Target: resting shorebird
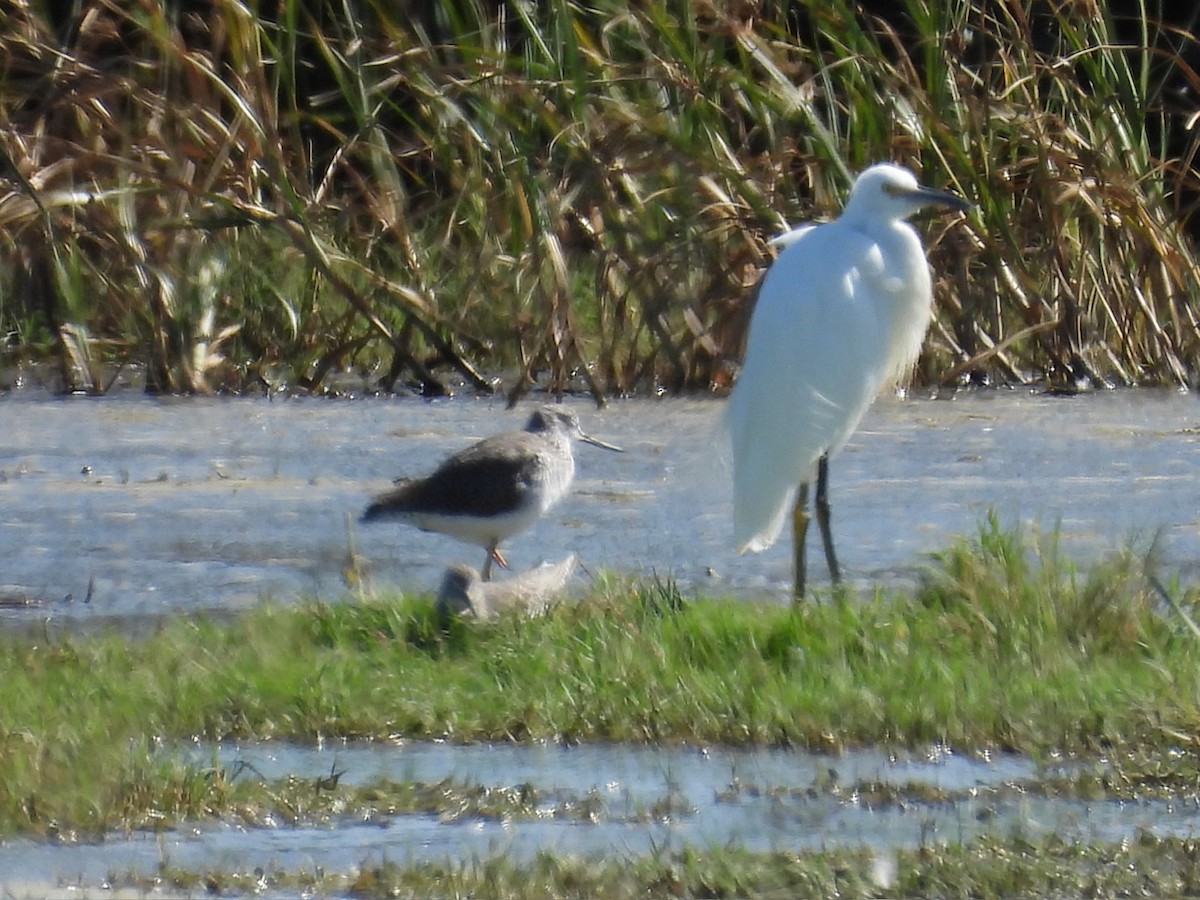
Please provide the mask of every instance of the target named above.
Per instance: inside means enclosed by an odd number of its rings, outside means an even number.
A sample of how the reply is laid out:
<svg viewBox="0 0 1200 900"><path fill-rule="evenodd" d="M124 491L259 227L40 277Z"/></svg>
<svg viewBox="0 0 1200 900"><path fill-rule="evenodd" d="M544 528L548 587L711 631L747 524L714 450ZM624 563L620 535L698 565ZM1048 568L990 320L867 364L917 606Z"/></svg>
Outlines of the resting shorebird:
<svg viewBox="0 0 1200 900"><path fill-rule="evenodd" d="M531 414L524 430L489 437L448 458L428 477L402 480L395 488L376 497L361 517L364 522L395 518L425 531L439 532L486 548L487 556L481 575L486 582L490 577L492 564L508 565L497 548L502 541L530 526L567 493L575 474L573 443L577 439L616 452L621 449L584 434L574 412L544 406Z"/></svg>
<svg viewBox="0 0 1200 900"><path fill-rule="evenodd" d="M562 593L577 564L577 557L573 554L558 564L546 563L504 581L484 582L478 572L470 566L462 564L452 566L445 571L438 595L438 610L442 617L456 615L475 618L480 621L490 621L508 613L532 617L544 613Z"/></svg>

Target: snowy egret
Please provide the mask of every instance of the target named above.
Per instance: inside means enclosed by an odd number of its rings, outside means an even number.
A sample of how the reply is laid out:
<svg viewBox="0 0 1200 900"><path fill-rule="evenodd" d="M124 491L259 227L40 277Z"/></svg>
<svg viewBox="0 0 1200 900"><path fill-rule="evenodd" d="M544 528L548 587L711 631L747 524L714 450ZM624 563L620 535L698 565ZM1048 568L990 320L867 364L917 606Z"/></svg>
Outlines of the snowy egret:
<svg viewBox="0 0 1200 900"><path fill-rule="evenodd" d="M575 476L574 440L617 451L621 449L584 434L574 412L544 406L531 414L524 430L489 437L446 459L429 477L403 480L395 488L375 498L360 518L365 522L387 519L404 521L426 531L440 532L486 548L488 555L481 575L484 581L490 578L492 563L507 564L497 547L501 541L530 526L567 492Z"/></svg>
<svg viewBox="0 0 1200 900"><path fill-rule="evenodd" d="M733 444L734 534L739 552L765 550L777 540L792 505L795 597L804 595L808 484L816 477L815 511L833 583L841 578L832 539L827 484L829 458L842 448L884 384L904 376L915 362L932 315L931 272L917 233L904 219L926 206L940 205L966 212L972 205L954 195L922 187L909 171L891 164L877 164L859 174L841 216L829 224L800 226L772 241L783 250L762 279L750 325L746 359L728 405L726 424Z"/></svg>

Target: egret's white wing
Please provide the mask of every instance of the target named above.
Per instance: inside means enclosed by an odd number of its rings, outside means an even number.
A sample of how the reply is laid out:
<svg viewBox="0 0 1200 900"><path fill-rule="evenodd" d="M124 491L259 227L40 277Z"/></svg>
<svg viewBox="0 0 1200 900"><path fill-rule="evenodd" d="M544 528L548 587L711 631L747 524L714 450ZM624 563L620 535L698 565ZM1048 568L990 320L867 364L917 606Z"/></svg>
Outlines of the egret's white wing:
<svg viewBox="0 0 1200 900"><path fill-rule="evenodd" d="M732 438L736 545L741 550L761 551L772 545L782 530L798 484L812 479L819 456L837 451L846 442L880 388L885 373L890 294L879 247L863 232L836 222L808 228L791 240L765 276L751 323L744 368L729 402L726 422Z"/></svg>

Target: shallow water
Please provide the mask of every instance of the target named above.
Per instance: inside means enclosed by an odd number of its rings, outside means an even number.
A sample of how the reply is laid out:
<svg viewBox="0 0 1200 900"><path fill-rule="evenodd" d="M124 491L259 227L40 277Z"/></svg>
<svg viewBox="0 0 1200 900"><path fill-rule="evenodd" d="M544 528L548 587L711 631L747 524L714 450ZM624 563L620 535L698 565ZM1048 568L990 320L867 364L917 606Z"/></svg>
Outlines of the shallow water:
<svg viewBox="0 0 1200 900"><path fill-rule="evenodd" d="M531 786L554 804L590 797L598 803L595 821L566 821L550 814L525 821L387 814L314 827L245 828L208 823L187 831L112 837L102 844L51 845L19 839L0 846L0 886L45 880L49 873L74 884L95 885L111 875L152 877L163 863L186 871L349 872L364 864L478 860L501 854L524 860L543 850L595 858L658 852L687 846L799 851L845 846L874 848L884 858L896 849L960 842L988 833L1019 833L1033 839L1052 833L1066 840L1120 840L1144 831L1162 836L1194 834L1200 827L1200 809L1194 801L1088 802L1048 800L1024 789L1037 778L1067 770L1042 770L1022 757L963 758L940 748L908 758L871 750L830 757L787 751L585 745L572 747L414 743L395 746L341 746L313 749L271 744L195 749L197 762L246 763L256 779L321 778L336 768L345 784L387 780L436 782L450 778L463 785ZM874 782L913 790L932 786L952 796L949 800L873 799L866 787Z"/></svg>
<svg viewBox="0 0 1200 900"><path fill-rule="evenodd" d="M525 413L504 411L499 402L394 400L27 399L19 394L0 399L0 559L0 616L11 620L143 618L186 610L237 610L266 597L287 603L301 596L340 599L352 533L375 586L433 591L449 563L483 563L483 550L403 526L354 522L370 497L397 476L426 473L443 457L488 434L521 426ZM1157 534L1167 570L1193 575L1200 555L1200 482L1195 457L1200 434L1195 398L1171 392L1129 391L1068 398L1002 391L943 400L882 400L830 469L835 535L848 578L864 584L913 580L931 552L974 532L990 508L1007 524L1024 522L1048 529L1060 524L1068 553L1087 561L1135 536L1146 546ZM764 554L739 557L731 548L731 494L718 425L722 404L713 401L641 400L615 403L604 412L575 400L586 430L624 446L623 455L580 445L576 489L538 524L505 545L516 570L578 552L587 569L673 576L686 590L786 598L791 575L786 539ZM827 576L816 552L810 577L819 585Z"/></svg>

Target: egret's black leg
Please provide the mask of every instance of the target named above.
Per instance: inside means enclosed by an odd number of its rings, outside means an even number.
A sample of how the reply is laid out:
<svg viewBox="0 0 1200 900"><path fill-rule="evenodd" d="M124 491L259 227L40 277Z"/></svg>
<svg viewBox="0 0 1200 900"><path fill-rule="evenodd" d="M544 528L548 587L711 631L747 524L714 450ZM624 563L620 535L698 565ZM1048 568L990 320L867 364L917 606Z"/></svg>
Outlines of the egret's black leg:
<svg viewBox="0 0 1200 900"><path fill-rule="evenodd" d="M805 555L806 535L810 517L807 511L808 483L800 483L792 513L793 523L793 539L794 571L793 594L795 600L801 600L805 593L806 569Z"/></svg>
<svg viewBox="0 0 1200 900"><path fill-rule="evenodd" d="M818 475L815 502L816 516L822 538L825 555L832 582L836 585L841 581L840 569L835 552L830 524L831 509L828 499L828 459L827 455L822 455L818 462Z"/></svg>

